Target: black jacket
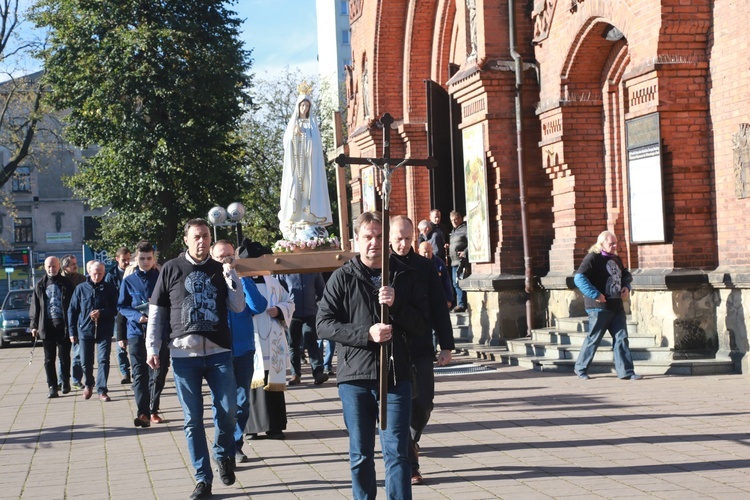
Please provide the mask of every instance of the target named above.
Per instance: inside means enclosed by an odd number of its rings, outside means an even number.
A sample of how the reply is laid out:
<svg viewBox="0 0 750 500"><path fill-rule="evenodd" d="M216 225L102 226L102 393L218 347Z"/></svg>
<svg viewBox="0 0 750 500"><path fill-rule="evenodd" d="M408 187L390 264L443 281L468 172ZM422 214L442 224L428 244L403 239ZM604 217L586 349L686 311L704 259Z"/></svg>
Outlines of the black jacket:
<svg viewBox="0 0 750 500"><path fill-rule="evenodd" d="M377 380L379 371L379 354L380 344L368 340L369 328L380 321L380 308L376 288L370 280L365 267L357 255L333 273L326 286L323 297L318 305L317 330L319 338L336 341L338 350L337 383L361 380ZM423 334L427 326L422 313L425 309L424 298L416 287L416 270L390 257L390 280L395 292L394 304L389 309L390 322L393 326L393 366L389 367L389 385L393 385L394 373L396 380L408 380L411 372L408 349L408 338Z"/></svg>
<svg viewBox="0 0 750 500"><path fill-rule="evenodd" d="M415 286L425 289L417 293L426 296L426 309L423 313L428 322L425 334L413 338L410 347L411 357L434 356L434 349L431 331L434 330L439 342L441 349L454 350L455 346L451 321L443 287L436 268L433 262L418 254L411 249L407 256L391 255L396 259L415 270L417 282Z"/></svg>
<svg viewBox="0 0 750 500"><path fill-rule="evenodd" d="M450 265L454 267L460 265L460 260L463 260L458 256L459 252L465 252L468 246L467 231L467 226L465 221L458 226L454 228L449 237L449 249ZM466 259L469 257L465 253L463 258Z"/></svg>
<svg viewBox="0 0 750 500"><path fill-rule="evenodd" d="M45 340L47 334L45 326L46 323L48 298L46 294L46 289L51 278L46 275L35 285L29 313L30 319L30 328L39 330L39 339ZM74 289L70 281L59 274L56 278L62 290L62 310L65 334L66 339L68 336L68 321L67 312Z"/></svg>

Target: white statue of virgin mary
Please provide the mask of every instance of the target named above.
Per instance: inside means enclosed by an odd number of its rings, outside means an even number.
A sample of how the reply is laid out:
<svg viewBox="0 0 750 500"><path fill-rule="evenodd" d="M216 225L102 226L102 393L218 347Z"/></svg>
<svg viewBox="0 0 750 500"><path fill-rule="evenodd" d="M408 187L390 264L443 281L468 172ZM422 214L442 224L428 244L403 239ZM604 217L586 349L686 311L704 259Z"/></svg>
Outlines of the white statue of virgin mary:
<svg viewBox="0 0 750 500"><path fill-rule="evenodd" d="M282 177L279 218L280 226L284 239L289 240L310 239L316 237L327 237L328 233L325 227L332 224L332 217L320 134L313 110L310 93L311 87L304 82L299 88L300 93L283 137L284 155L284 165Z"/></svg>

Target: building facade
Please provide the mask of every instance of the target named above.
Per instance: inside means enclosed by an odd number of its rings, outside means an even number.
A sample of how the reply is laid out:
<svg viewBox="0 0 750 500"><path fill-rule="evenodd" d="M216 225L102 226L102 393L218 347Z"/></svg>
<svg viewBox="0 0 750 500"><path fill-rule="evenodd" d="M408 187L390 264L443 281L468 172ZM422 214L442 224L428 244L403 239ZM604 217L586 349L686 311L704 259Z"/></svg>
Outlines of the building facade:
<svg viewBox="0 0 750 500"><path fill-rule="evenodd" d="M388 111L395 119L390 147L392 156L419 158L433 153L440 165L433 171L411 166L394 173L391 213L404 213L416 221L426 218L431 207L467 213L473 274L462 282L469 296L473 341L493 343L525 335L529 323L524 275L530 267L534 276L532 326L552 326L557 318L585 315L581 298L571 281L576 268L601 230L613 230L620 240L619 253L635 277L630 313L640 330L653 332L661 346L682 350L707 350L731 357L747 372L750 279L749 237L743 229L750 221L750 65L745 53L750 40L739 5L731 0L525 0L349 1L352 51L352 68L347 77L349 156L380 156L382 135L376 120ZM369 187L371 172L352 165L352 216L358 215Z"/></svg>
<svg viewBox="0 0 750 500"><path fill-rule="evenodd" d="M67 254L75 255L83 273L83 244L85 239L92 239L98 222L94 218L103 214L103 209L92 209L82 200L74 198L72 190L64 184L64 179L75 174L78 162L91 152L76 149L62 139L62 125L57 116L47 115L40 120L28 154L13 175L0 189L3 202L0 213L0 297L4 297L9 289L29 288L43 273L43 261L50 256L62 257ZM0 160L5 166L11 158L12 150L0 143ZM0 94L5 98L8 94L3 92L10 83L0 84ZM24 107L13 105L14 101L10 101L8 107L10 112ZM12 118L3 123L11 126L15 123ZM34 79L40 75L36 72L27 78Z"/></svg>
<svg viewBox="0 0 750 500"><path fill-rule="evenodd" d="M340 110L340 98L343 94L343 89L346 66L351 64L351 54L349 20L349 0L316 0L316 14L318 49L318 64L320 80L327 85L326 92L322 97L328 100L330 109Z"/></svg>

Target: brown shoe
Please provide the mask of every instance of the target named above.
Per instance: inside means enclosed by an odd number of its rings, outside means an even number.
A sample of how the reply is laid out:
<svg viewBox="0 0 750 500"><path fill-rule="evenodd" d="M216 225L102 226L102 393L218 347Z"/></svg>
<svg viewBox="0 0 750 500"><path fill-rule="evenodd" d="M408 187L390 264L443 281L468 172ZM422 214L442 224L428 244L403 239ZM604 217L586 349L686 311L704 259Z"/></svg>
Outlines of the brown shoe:
<svg viewBox="0 0 750 500"><path fill-rule="evenodd" d="M296 375L289 380L288 383L289 386L297 385L301 383L301 379L299 375Z"/></svg>
<svg viewBox="0 0 750 500"><path fill-rule="evenodd" d="M154 423L163 423L164 421L162 417L155 413L152 413L150 417L150 421Z"/></svg>
<svg viewBox="0 0 750 500"><path fill-rule="evenodd" d="M103 402L110 402L111 400L111 398L105 393L99 395L99 399Z"/></svg>
<svg viewBox="0 0 750 500"><path fill-rule="evenodd" d="M411 483L413 485L423 485L424 483L423 478L421 475L420 471L416 471L416 472L412 474Z"/></svg>
<svg viewBox="0 0 750 500"><path fill-rule="evenodd" d="M91 398L92 394L92 388L87 386L87 387L84 388L83 393L83 398L88 400L89 399Z"/></svg>
<svg viewBox="0 0 750 500"><path fill-rule="evenodd" d="M138 417L134 419L134 425L137 427L142 427L146 428L151 426L150 421L148 416L144 415L139 415Z"/></svg>

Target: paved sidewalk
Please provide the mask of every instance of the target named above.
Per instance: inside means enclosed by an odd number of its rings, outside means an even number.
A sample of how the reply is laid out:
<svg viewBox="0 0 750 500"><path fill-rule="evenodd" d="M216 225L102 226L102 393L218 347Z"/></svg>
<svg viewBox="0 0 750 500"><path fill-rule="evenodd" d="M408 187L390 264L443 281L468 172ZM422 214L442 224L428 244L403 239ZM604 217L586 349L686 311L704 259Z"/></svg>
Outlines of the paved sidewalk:
<svg viewBox="0 0 750 500"><path fill-rule="evenodd" d="M741 376L653 377L640 381L621 381L610 375L595 376L589 381L580 381L572 376L534 372L492 363L496 371L467 375L438 377L436 407L422 442L422 471L427 485L413 487L414 498L421 499L651 498L750 499L750 382ZM82 399L79 391L48 401L41 346L29 367L29 346L13 345L0 353L0 498L47 499L79 498L90 499L158 499L188 498L194 486L182 428L182 416L170 376L162 402L167 423L146 429L133 428L134 406L131 390L121 385L113 363L110 403ZM215 479L214 498L350 498L347 440L334 382L314 387L308 367L304 367L303 383L285 393L290 422L285 441L260 440L244 446L251 462L239 465L236 485L227 488ZM382 460L378 460L379 498L384 498ZM457 356L456 363L470 363L468 356Z"/></svg>

